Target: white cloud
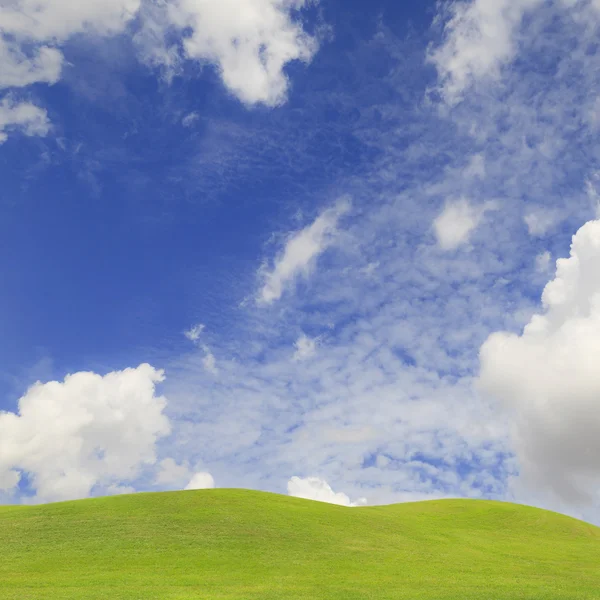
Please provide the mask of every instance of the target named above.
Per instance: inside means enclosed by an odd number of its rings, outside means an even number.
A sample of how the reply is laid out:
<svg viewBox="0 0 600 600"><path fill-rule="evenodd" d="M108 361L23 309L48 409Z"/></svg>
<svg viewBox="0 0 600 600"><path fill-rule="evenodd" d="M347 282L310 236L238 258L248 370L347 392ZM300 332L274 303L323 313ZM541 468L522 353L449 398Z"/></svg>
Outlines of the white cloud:
<svg viewBox="0 0 600 600"><path fill-rule="evenodd" d="M291 61L298 60L309 62L318 48L318 39L307 34L294 13L309 4L309 0L203 0L176 0L161 5L164 10L143 10L143 29L136 37L142 53L148 62L166 67L168 78L179 69L182 58L212 64L216 66L226 87L243 102L249 105L260 103L275 107L285 101L289 84L283 68ZM168 32L173 29L185 32L182 56L176 48L166 42Z"/></svg>
<svg viewBox="0 0 600 600"><path fill-rule="evenodd" d="M295 352L293 358L297 361L301 360L305 360L313 356L316 352L318 342L318 338L310 338L303 334L302 334L295 343Z"/></svg>
<svg viewBox="0 0 600 600"><path fill-rule="evenodd" d="M514 57L517 49L515 35L526 12L540 5L543 0L472 0L452 3L449 9L450 17L445 26L445 42L438 47L430 50L429 59L436 67L439 75L442 94L448 103L453 104L461 100L464 92L476 81L483 78L497 79L500 75L502 67Z"/></svg>
<svg viewBox="0 0 600 600"><path fill-rule="evenodd" d="M74 3L64 0L14 0L0 6L0 21L2 30L20 40L43 41L64 41L73 34L89 30L105 35L109 35L121 32L129 21L136 15L142 0L88 0L84 2Z"/></svg>
<svg viewBox="0 0 600 600"><path fill-rule="evenodd" d="M50 126L46 111L28 102L17 102L10 98L5 97L0 103L0 144L4 142L7 138L7 130L14 129L18 129L28 136L44 136L48 133Z"/></svg>
<svg viewBox="0 0 600 600"><path fill-rule="evenodd" d="M341 492L334 492L330 486L325 480L315 477L302 478L295 476L288 481L287 490L289 495L300 498L319 501L343 506L354 507L366 504L366 499L360 498L355 502L351 502L350 498L345 494Z"/></svg>
<svg viewBox="0 0 600 600"><path fill-rule="evenodd" d="M54 84L59 80L64 60L63 53L56 47L75 34L91 31L103 35L111 35L121 32L139 10L140 0L87 0L83 2L70 2L63 0L15 0L0 4L0 88L23 87L36 83ZM7 109L5 99L0 110L0 143L6 140L5 128L11 125L23 130L28 135L46 135L49 129L46 111L29 103L14 104Z"/></svg>
<svg viewBox="0 0 600 600"><path fill-rule="evenodd" d="M192 112L188 114L181 121L183 126L189 128L193 126L198 120L200 118L198 113L196 112Z"/></svg>
<svg viewBox="0 0 600 600"><path fill-rule="evenodd" d="M215 483L213 478L211 474L206 472L200 472L194 474L184 489L187 490L193 490L210 489L215 487Z"/></svg>
<svg viewBox="0 0 600 600"><path fill-rule="evenodd" d="M111 35L121 32L136 14L140 5L140 0L90 0L75 3L62 0L15 0L0 6L0 57L3 66L0 76L0 87L21 87L37 82L55 83L59 79L63 60L62 53L55 46L65 41L74 34L90 31L103 35Z"/></svg>
<svg viewBox="0 0 600 600"><path fill-rule="evenodd" d="M204 357L202 360L202 364L207 371L215 375L219 372L216 366L216 360L210 348L207 344L197 344L205 328L204 324L198 324L188 329L190 330L184 332L185 337L196 345L202 348L204 352Z"/></svg>
<svg viewBox="0 0 600 600"><path fill-rule="evenodd" d="M163 412L167 399L155 395L155 385L164 379L163 373L144 363L138 367L101 376L93 373L82 372L67 376L63 382L36 383L20 400L18 413L0 413L0 480L6 488L6 483L17 484L14 472L20 471L28 474L31 486L36 492L35 501L65 500L89 496L94 488L101 492L112 486L136 479L142 466L155 463L155 442L170 432L170 424Z"/></svg>
<svg viewBox="0 0 600 600"><path fill-rule="evenodd" d="M309 62L317 48L316 40L305 33L300 23L292 19L291 12L304 6L306 0L214 0L206 2L198 2L194 0L180 0L169 6L172 22L182 28L192 28L191 34L183 41L187 58L215 63L226 86L245 103L252 104L259 102L274 106L285 101L288 84L287 78L283 70L286 63L297 59Z"/></svg>
<svg viewBox="0 0 600 600"><path fill-rule="evenodd" d="M3 68L0 72L0 88L13 87L23 87L35 83L56 83L60 77L63 60L63 56L61 52L54 48L43 46L32 52L25 54L16 42L8 42L0 36L0 62Z"/></svg>
<svg viewBox="0 0 600 600"><path fill-rule="evenodd" d="M512 62L519 50L521 27L525 16L540 8L552 6L543 0L459 0L448 5L438 19L444 20L444 38L441 44L429 48L428 59L438 70L439 89L445 101L450 105L454 105L462 100L471 87L482 81L498 81L501 77L503 68ZM572 12L576 8L585 11L578 15L582 22L595 20L600 9L600 0L559 0L560 7Z"/></svg>
<svg viewBox="0 0 600 600"><path fill-rule="evenodd" d="M349 201L341 201L334 207L326 210L309 226L289 238L282 253L276 260L272 270L263 274L265 281L260 293L259 301L268 304L280 299L286 287L293 283L296 278L300 275L308 276L316 258L326 250L332 243L336 234L338 221L350 209Z"/></svg>
<svg viewBox="0 0 600 600"><path fill-rule="evenodd" d="M573 238L570 258L557 260L556 277L546 285L542 297L544 312L533 317L520 335L500 331L490 336L480 349L481 366L480 383L482 389L500 399L515 417L515 446L521 465L521 483L532 488L549 489L566 502L600 501L600 465L597 458L600 453L600 413L597 408L600 395L600 369L597 362L600 351L600 221L591 221L584 225Z"/></svg>
<svg viewBox="0 0 600 600"><path fill-rule="evenodd" d="M184 336L189 340L193 342L197 342L205 328L204 324L198 324L193 326L188 330L184 332Z"/></svg>
<svg viewBox="0 0 600 600"><path fill-rule="evenodd" d="M447 202L443 210L434 221L433 226L440 247L444 250L453 250L468 242L470 235L478 226L486 210L492 206L488 204L479 208L469 203L465 198Z"/></svg>
<svg viewBox="0 0 600 600"><path fill-rule="evenodd" d="M524 221L527 226L529 234L535 237L539 237L543 236L547 233L559 222L560 218L559 211L541 208L539 208L529 212L524 217Z"/></svg>

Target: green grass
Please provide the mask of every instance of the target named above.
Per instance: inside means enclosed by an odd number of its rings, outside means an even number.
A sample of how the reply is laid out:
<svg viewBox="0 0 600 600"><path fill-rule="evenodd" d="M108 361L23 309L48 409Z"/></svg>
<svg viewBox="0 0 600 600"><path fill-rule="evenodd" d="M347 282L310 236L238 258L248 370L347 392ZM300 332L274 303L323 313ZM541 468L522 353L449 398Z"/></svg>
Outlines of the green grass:
<svg viewBox="0 0 600 600"><path fill-rule="evenodd" d="M554 513L507 503L470 500L445 500L376 507L347 508L272 494L239 490L209 490L120 496L30 507L0 507L0 600L73 600L230 599L383 600L388 599L435 600L600 599L600 528Z"/></svg>

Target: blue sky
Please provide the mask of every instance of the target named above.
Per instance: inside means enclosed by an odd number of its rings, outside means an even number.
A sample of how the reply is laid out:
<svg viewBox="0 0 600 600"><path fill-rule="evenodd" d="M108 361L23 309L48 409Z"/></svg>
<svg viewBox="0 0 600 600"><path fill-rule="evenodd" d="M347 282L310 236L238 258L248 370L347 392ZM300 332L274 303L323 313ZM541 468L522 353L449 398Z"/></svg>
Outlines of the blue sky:
<svg viewBox="0 0 600 600"><path fill-rule="evenodd" d="M598 222L599 31L600 4L586 0L462 0L454 3L273 0L97 0L75 9L63 0L19 1L0 10L0 173L2 180L0 331L0 499L4 502L41 502L115 493L195 487L248 487L347 504L372 504L442 497L485 497L535 504L598 521L600 369L595 365L600 345L600 226Z"/></svg>

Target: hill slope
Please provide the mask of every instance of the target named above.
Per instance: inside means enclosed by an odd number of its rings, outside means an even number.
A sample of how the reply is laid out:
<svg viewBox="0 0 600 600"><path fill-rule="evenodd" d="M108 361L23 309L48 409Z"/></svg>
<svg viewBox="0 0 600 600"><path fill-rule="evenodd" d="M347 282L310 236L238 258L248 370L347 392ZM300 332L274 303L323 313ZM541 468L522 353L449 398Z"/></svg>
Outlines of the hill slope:
<svg viewBox="0 0 600 600"><path fill-rule="evenodd" d="M374 599L447 600L600 599L600 529L562 515L512 504L469 500L436 501L377 507L347 508L266 493L237 490L206 490L168 493L139 494L30 507L0 507L0 599L5 600L64 600L239 599Z"/></svg>

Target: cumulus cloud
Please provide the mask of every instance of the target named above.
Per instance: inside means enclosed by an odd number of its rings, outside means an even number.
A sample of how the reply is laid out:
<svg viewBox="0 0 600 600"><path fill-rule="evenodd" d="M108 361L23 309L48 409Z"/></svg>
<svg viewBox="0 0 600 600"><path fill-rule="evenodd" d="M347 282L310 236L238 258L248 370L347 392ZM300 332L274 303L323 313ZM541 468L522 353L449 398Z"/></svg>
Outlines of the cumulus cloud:
<svg viewBox="0 0 600 600"><path fill-rule="evenodd" d="M185 490L191 490L210 489L215 487L215 483L213 478L211 474L206 472L200 472L194 474L187 485L186 484Z"/></svg>
<svg viewBox="0 0 600 600"><path fill-rule="evenodd" d="M30 485L36 494L32 501L52 501L87 497L94 491L105 492L112 486L135 480L144 465L155 463L155 443L170 432L170 424L163 412L166 406L166 398L155 395L155 386L164 380L163 373L144 363L138 367L110 373L104 376L89 372L82 372L67 376L63 382L36 383L19 401L17 413L0 412L0 483L4 489L15 488L23 474L27 474Z"/></svg>
<svg viewBox="0 0 600 600"><path fill-rule="evenodd" d="M170 71L176 70L182 58L216 65L226 87L243 102L250 105L258 103L275 106L285 101L289 83L284 71L285 65L294 60L309 62L318 48L318 40L304 31L301 21L296 18L294 13L309 4L309 0L206 0L202 2L195 0L177 0L163 4L163 12L154 10L145 14L144 27L137 39L147 60L154 64L162 64ZM178 50L166 43L167 33L173 29L186 32L183 41L183 56L179 56Z"/></svg>
<svg viewBox="0 0 600 600"><path fill-rule="evenodd" d="M295 350L293 358L297 361L305 360L311 357L315 354L317 348L318 340L317 338L310 338L303 334L302 334L295 343Z"/></svg>
<svg viewBox="0 0 600 600"><path fill-rule="evenodd" d="M16 129L28 136L44 136L48 133L50 126L46 111L28 102L18 102L9 97L5 97L0 103L0 145L7 139L7 131L11 129Z"/></svg>
<svg viewBox="0 0 600 600"><path fill-rule="evenodd" d="M291 496L345 506L354 507L366 504L366 499L360 498L355 502L351 502L350 498L344 493L340 492L334 492L330 486L325 480L315 477L302 478L295 476L288 481L287 488L288 494Z"/></svg>
<svg viewBox="0 0 600 600"><path fill-rule="evenodd" d="M521 335L504 332L493 333L480 349L481 372L479 381L483 390L500 399L514 416L515 447L521 464L521 483L533 488L549 490L566 502L584 503L599 499L600 467L597 458L600 453L600 413L598 406L600 395L600 369L597 362L600 351L600 221L591 221L584 225L573 238L569 259L558 259L555 277L545 288L542 297L544 312L533 316Z"/></svg>
<svg viewBox="0 0 600 600"><path fill-rule="evenodd" d="M284 291L300 275L308 276L316 258L328 248L334 240L339 219L348 212L350 205L348 201L340 201L335 207L325 210L313 223L289 238L282 253L276 259L273 269L263 273L265 282L260 292L259 302L269 304L281 298Z"/></svg>
<svg viewBox="0 0 600 600"><path fill-rule="evenodd" d="M436 218L433 224L434 230L439 246L444 250L453 250L468 242L470 234L479 224L486 210L492 206L488 205L480 207L473 206L467 199L462 198L457 200L447 202L443 210Z"/></svg>

